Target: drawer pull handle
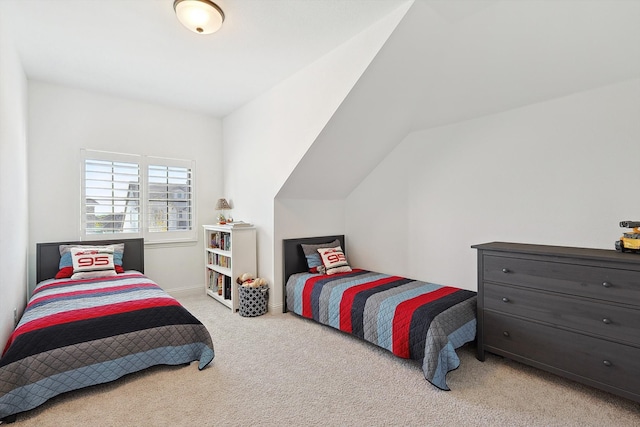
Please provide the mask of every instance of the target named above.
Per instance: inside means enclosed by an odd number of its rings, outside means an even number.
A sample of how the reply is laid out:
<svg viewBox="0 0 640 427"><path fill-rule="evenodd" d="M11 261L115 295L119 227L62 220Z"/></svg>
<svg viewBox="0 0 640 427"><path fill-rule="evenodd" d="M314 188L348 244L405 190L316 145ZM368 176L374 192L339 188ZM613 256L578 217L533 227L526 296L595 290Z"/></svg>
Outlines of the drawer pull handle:
<svg viewBox="0 0 640 427"><path fill-rule="evenodd" d="M606 288L612 287L610 286L612 285L608 282L606 281L602 283L602 286Z"/></svg>
<svg viewBox="0 0 640 427"><path fill-rule="evenodd" d="M608 367L612 366L612 364L609 360L605 360L604 359L603 364Z"/></svg>
<svg viewBox="0 0 640 427"><path fill-rule="evenodd" d="M502 271L504 273L510 273L510 270L507 268L503 268Z"/></svg>
<svg viewBox="0 0 640 427"><path fill-rule="evenodd" d="M503 335L506 337L509 337L510 335L508 331L503 331Z"/></svg>
<svg viewBox="0 0 640 427"><path fill-rule="evenodd" d="M504 297L503 296L502 301L506 303L510 302L510 299L506 297Z"/></svg>
<svg viewBox="0 0 640 427"><path fill-rule="evenodd" d="M602 321L602 322L606 324L610 324L611 322L611 320L607 318L603 318Z"/></svg>

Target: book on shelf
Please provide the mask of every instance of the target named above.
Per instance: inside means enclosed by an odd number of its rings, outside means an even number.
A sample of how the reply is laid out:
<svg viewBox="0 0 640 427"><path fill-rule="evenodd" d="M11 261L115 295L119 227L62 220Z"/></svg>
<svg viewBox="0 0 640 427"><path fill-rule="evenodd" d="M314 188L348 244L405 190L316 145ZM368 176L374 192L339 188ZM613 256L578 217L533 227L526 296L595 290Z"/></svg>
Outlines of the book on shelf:
<svg viewBox="0 0 640 427"><path fill-rule="evenodd" d="M217 292L216 274L217 273L209 269L209 273L208 288L209 290Z"/></svg>
<svg viewBox="0 0 640 427"><path fill-rule="evenodd" d="M210 239L209 248L214 249L219 249L229 251L231 248L231 237L230 233L226 232L215 232L210 235Z"/></svg>
<svg viewBox="0 0 640 427"><path fill-rule="evenodd" d="M253 225L254 224L244 222L242 221L235 221L233 222L229 222L223 225L230 228L252 227Z"/></svg>
<svg viewBox="0 0 640 427"><path fill-rule="evenodd" d="M231 299L231 278L227 276L224 276L224 299L228 299L227 300Z"/></svg>

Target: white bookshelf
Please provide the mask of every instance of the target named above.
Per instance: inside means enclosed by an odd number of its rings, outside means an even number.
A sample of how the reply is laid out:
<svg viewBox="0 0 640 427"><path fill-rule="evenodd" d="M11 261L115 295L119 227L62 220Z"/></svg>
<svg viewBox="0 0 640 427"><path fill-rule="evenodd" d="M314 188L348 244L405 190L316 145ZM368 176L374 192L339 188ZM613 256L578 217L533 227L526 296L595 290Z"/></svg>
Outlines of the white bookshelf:
<svg viewBox="0 0 640 427"><path fill-rule="evenodd" d="M234 311L239 309L237 277L244 273L251 273L255 278L257 269L256 248L256 229L252 226L214 225L204 225L205 283L205 293Z"/></svg>

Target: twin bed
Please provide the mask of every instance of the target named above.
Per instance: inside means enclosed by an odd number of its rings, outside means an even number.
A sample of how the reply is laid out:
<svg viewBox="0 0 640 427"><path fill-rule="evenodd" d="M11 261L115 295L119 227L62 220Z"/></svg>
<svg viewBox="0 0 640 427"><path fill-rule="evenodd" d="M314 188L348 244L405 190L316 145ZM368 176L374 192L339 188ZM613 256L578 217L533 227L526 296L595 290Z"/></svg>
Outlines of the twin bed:
<svg viewBox="0 0 640 427"><path fill-rule="evenodd" d="M476 292L412 280L406 278L352 268L341 251L333 251L339 243L339 249L345 248L344 235L283 240L285 310L356 336L388 350L399 357L422 361L422 369L426 380L442 390L449 390L446 381L446 373L459 367L460 361L454 350L476 338ZM316 272L312 264L317 264L317 260L309 261L315 250L321 253L328 247L339 264L336 273L328 275ZM326 263L327 268L334 266Z"/></svg>
<svg viewBox="0 0 640 427"><path fill-rule="evenodd" d="M23 315L7 344L0 359L0 420L12 421L18 413L32 409L61 393L115 380L125 375L157 365L180 365L199 360L198 369L203 369L214 359L214 350L210 334L203 324L144 274L144 239L126 239L114 241L44 243L37 245L37 283ZM69 248L115 245L105 253L113 253L117 274L88 278L53 278L60 274L65 258L61 253L62 244Z"/></svg>

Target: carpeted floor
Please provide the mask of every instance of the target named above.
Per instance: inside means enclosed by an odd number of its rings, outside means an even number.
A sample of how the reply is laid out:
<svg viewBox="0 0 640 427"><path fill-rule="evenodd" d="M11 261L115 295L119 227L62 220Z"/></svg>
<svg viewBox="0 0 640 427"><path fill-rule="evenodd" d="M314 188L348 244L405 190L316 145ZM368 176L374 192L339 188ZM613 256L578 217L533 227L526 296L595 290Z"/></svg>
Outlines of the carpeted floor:
<svg viewBox="0 0 640 427"><path fill-rule="evenodd" d="M126 377L116 382L66 394L53 399L35 410L19 415L16 426L288 426L613 426L640 426L640 404L566 380L490 354L484 363L476 361L472 347L460 348L461 367L447 376L451 392L440 391L425 381L419 364L397 358L387 352L339 332L289 314L266 315L254 318L242 318L208 297L199 294L180 297L180 301L207 326L213 338L216 356L211 365L201 372L195 364L179 367L159 367Z"/></svg>

